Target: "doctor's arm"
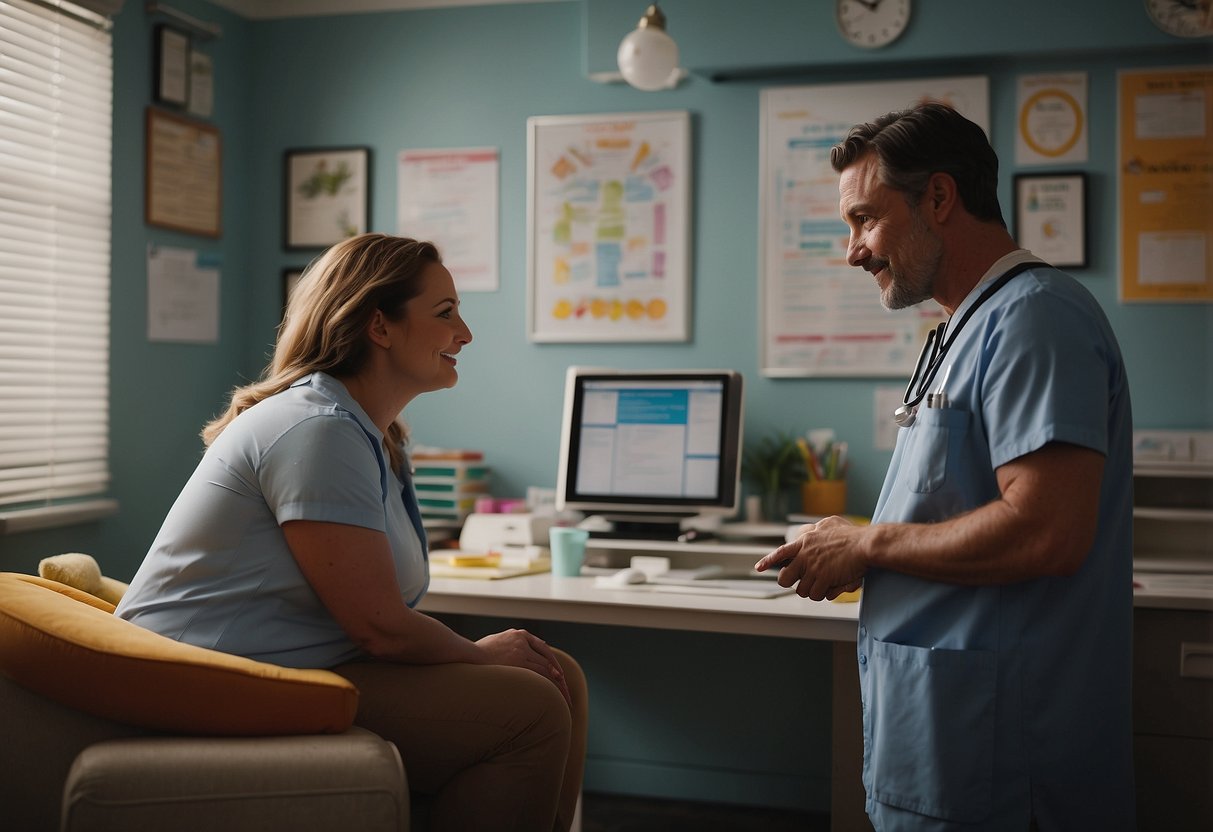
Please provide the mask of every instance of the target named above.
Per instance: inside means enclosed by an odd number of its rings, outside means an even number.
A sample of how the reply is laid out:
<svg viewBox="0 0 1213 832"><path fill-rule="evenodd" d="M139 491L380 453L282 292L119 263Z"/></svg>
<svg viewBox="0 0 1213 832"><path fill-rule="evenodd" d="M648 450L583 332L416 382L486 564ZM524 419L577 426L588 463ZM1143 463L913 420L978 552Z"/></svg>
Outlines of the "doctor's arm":
<svg viewBox="0 0 1213 832"><path fill-rule="evenodd" d="M529 669L552 680L568 700L569 694L557 659L545 642L524 630L513 629L490 635L474 642L461 636L434 618L407 607L399 588L388 541L382 532L358 526L328 522L294 520L281 525L286 540L305 578L333 617L351 639L374 658L410 664L466 663L508 665Z"/></svg>
<svg viewBox="0 0 1213 832"><path fill-rule="evenodd" d="M996 474L1001 496L982 507L942 522L883 524L861 527L833 517L806 528L798 538L778 548L755 564L761 572L789 559L778 580L784 587L799 582L798 594L818 600L836 595L857 585L867 568L876 567L932 580L962 584L1003 584L1037 577L1071 575L1080 568L1095 539L1104 457L1094 450L1056 441L998 467Z"/></svg>

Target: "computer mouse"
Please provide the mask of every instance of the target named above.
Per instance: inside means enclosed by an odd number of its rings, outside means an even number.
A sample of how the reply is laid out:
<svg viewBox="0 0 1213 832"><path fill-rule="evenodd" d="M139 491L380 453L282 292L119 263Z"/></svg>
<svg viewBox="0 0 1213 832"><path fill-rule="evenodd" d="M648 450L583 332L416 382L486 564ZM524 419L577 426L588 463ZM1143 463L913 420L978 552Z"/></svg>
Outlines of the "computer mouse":
<svg viewBox="0 0 1213 832"><path fill-rule="evenodd" d="M611 575L600 578L603 584L611 586L624 586L636 584L641 584L646 582L646 576L644 572L637 568L627 567L619 570Z"/></svg>

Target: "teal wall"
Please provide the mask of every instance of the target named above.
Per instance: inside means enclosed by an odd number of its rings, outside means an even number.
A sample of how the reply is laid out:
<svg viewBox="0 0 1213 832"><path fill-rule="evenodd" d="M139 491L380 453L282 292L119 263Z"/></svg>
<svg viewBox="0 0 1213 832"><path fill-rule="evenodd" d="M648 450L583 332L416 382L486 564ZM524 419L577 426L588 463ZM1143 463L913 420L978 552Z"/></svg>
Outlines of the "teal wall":
<svg viewBox="0 0 1213 832"><path fill-rule="evenodd" d="M151 96L152 20L131 0L115 25L114 220L111 452L119 516L94 524L0 539L4 567L24 568L46 552L87 546L120 573L132 572L201 449L195 434L232 385L259 373L274 337L283 267L304 265L309 255L282 250L281 153L291 147L362 144L372 147L372 228L395 231L395 153L406 147L495 146L501 151L500 291L465 295L464 311L477 339L463 355L459 388L417 400L406 414L421 442L485 448L501 495L554 483L563 369L570 363L734 368L746 375L748 433L834 425L852 448L851 510L862 511L874 502L889 454L872 448L872 391L900 379L768 379L757 374L758 91L766 86L981 72L991 78L993 139L1004 160L1002 195L1009 210L1016 76L1029 72L1086 70L1090 81L1090 192L1091 267L1076 273L1103 303L1125 347L1138 426L1206 428L1213 424L1213 305L1119 304L1116 298L1115 86L1117 69L1208 62L1211 44L1169 38L1150 25L1138 0L982 4L953 0L916 4L909 31L889 48L870 54L844 46L835 32L830 4L771 0L667 0L663 5L692 77L676 90L650 94L587 80L586 72L608 69L612 46L640 14L632 0L589 0L264 21L245 20L202 0L180 0L179 9L223 26L223 37L201 45L215 59L216 118L223 135L223 236L212 240L148 228L143 222L143 117ZM528 343L525 332L525 119L532 115L635 111L682 108L692 112L694 181L692 339L680 344L573 345ZM146 244L190 246L223 259L221 337L218 345L149 344L146 340Z"/></svg>
<svg viewBox="0 0 1213 832"><path fill-rule="evenodd" d="M872 448L872 390L902 380L768 379L758 375L757 244L759 90L768 86L954 74L984 74L990 77L992 137L1003 161L1002 201L1009 213L1016 77L1029 72L1082 70L1089 73L1090 161L1078 167L1090 174L1091 267L1076 274L1106 308L1126 354L1138 427L1213 428L1213 305L1117 303L1115 124L1117 69L1210 62L1210 43L1171 39L1150 26L1139 0L1023 0L1017 3L918 2L907 34L874 55L844 46L835 32L831 3L796 0L666 0L662 5L692 78L676 90L650 94L587 80L587 72L609 69L615 45L643 11L643 0L591 0L264 21L244 20L203 0L175 0L174 7L224 27L222 38L200 45L215 60L217 124L223 136L223 235L218 241L152 229L143 224L143 112L151 100L152 24L140 2L128 0L115 26L112 402L111 453L119 515L97 523L0 538L0 569L31 570L44 554L92 551L116 577L130 577L202 449L196 433L233 385L257 375L264 363L279 315L281 269L305 265L309 256L282 250L282 164L286 148L357 144L372 147L372 229L395 232L395 155L403 148L491 146L500 149L500 291L464 295L464 312L476 339L460 358L461 385L415 402L406 414L420 442L484 448L501 495L554 484L563 368L572 363L648 367L729 367L746 374L748 432L834 426L852 448L851 511L872 505L890 454ZM820 810L828 803L828 649L790 641L648 634L643 656L632 649L641 635L584 627L536 625L546 637L583 657L596 695L590 782L599 789L699 795ZM525 332L526 118L533 115L620 112L687 109L693 117L692 339L680 344L573 345L528 343ZM150 243L194 248L222 258L221 339L216 345L149 344L146 339L146 246ZM753 752L730 753L739 743L729 732L699 735L693 715L758 711L742 729ZM619 677L649 680L619 687Z"/></svg>

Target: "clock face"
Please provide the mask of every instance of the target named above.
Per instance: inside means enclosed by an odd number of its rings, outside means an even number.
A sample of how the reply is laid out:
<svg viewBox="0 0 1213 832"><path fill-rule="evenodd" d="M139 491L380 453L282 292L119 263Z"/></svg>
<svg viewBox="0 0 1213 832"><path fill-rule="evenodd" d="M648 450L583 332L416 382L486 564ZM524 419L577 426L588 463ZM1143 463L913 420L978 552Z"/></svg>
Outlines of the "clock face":
<svg viewBox="0 0 1213 832"><path fill-rule="evenodd" d="M856 46L864 48L877 48L885 46L900 36L908 24L911 11L911 0L836 0L836 21L840 32L846 40Z"/></svg>
<svg viewBox="0 0 1213 832"><path fill-rule="evenodd" d="M1199 37L1213 35L1213 0L1143 0L1146 10L1154 24L1162 31L1180 37Z"/></svg>

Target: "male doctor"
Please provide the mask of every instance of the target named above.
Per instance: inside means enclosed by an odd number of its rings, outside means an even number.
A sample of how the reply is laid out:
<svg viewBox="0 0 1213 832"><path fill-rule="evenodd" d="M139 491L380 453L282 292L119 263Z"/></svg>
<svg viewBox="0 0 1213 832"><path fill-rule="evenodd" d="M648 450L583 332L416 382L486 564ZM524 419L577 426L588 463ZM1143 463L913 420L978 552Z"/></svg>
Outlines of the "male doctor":
<svg viewBox="0 0 1213 832"><path fill-rule="evenodd" d="M865 807L877 830L1129 830L1135 828L1131 734L1131 416L1128 384L1117 341L1098 303L1080 283L1019 248L1006 229L996 196L998 159L981 129L946 106L928 103L855 126L830 156L840 176L840 211L850 230L847 262L873 275L885 306L894 310L934 298L951 316L943 332L931 338L899 411L897 444L870 527L855 526L836 516L802 528L800 536L758 561L758 570L780 568L779 583L817 601L863 585L857 648L863 706Z"/></svg>

